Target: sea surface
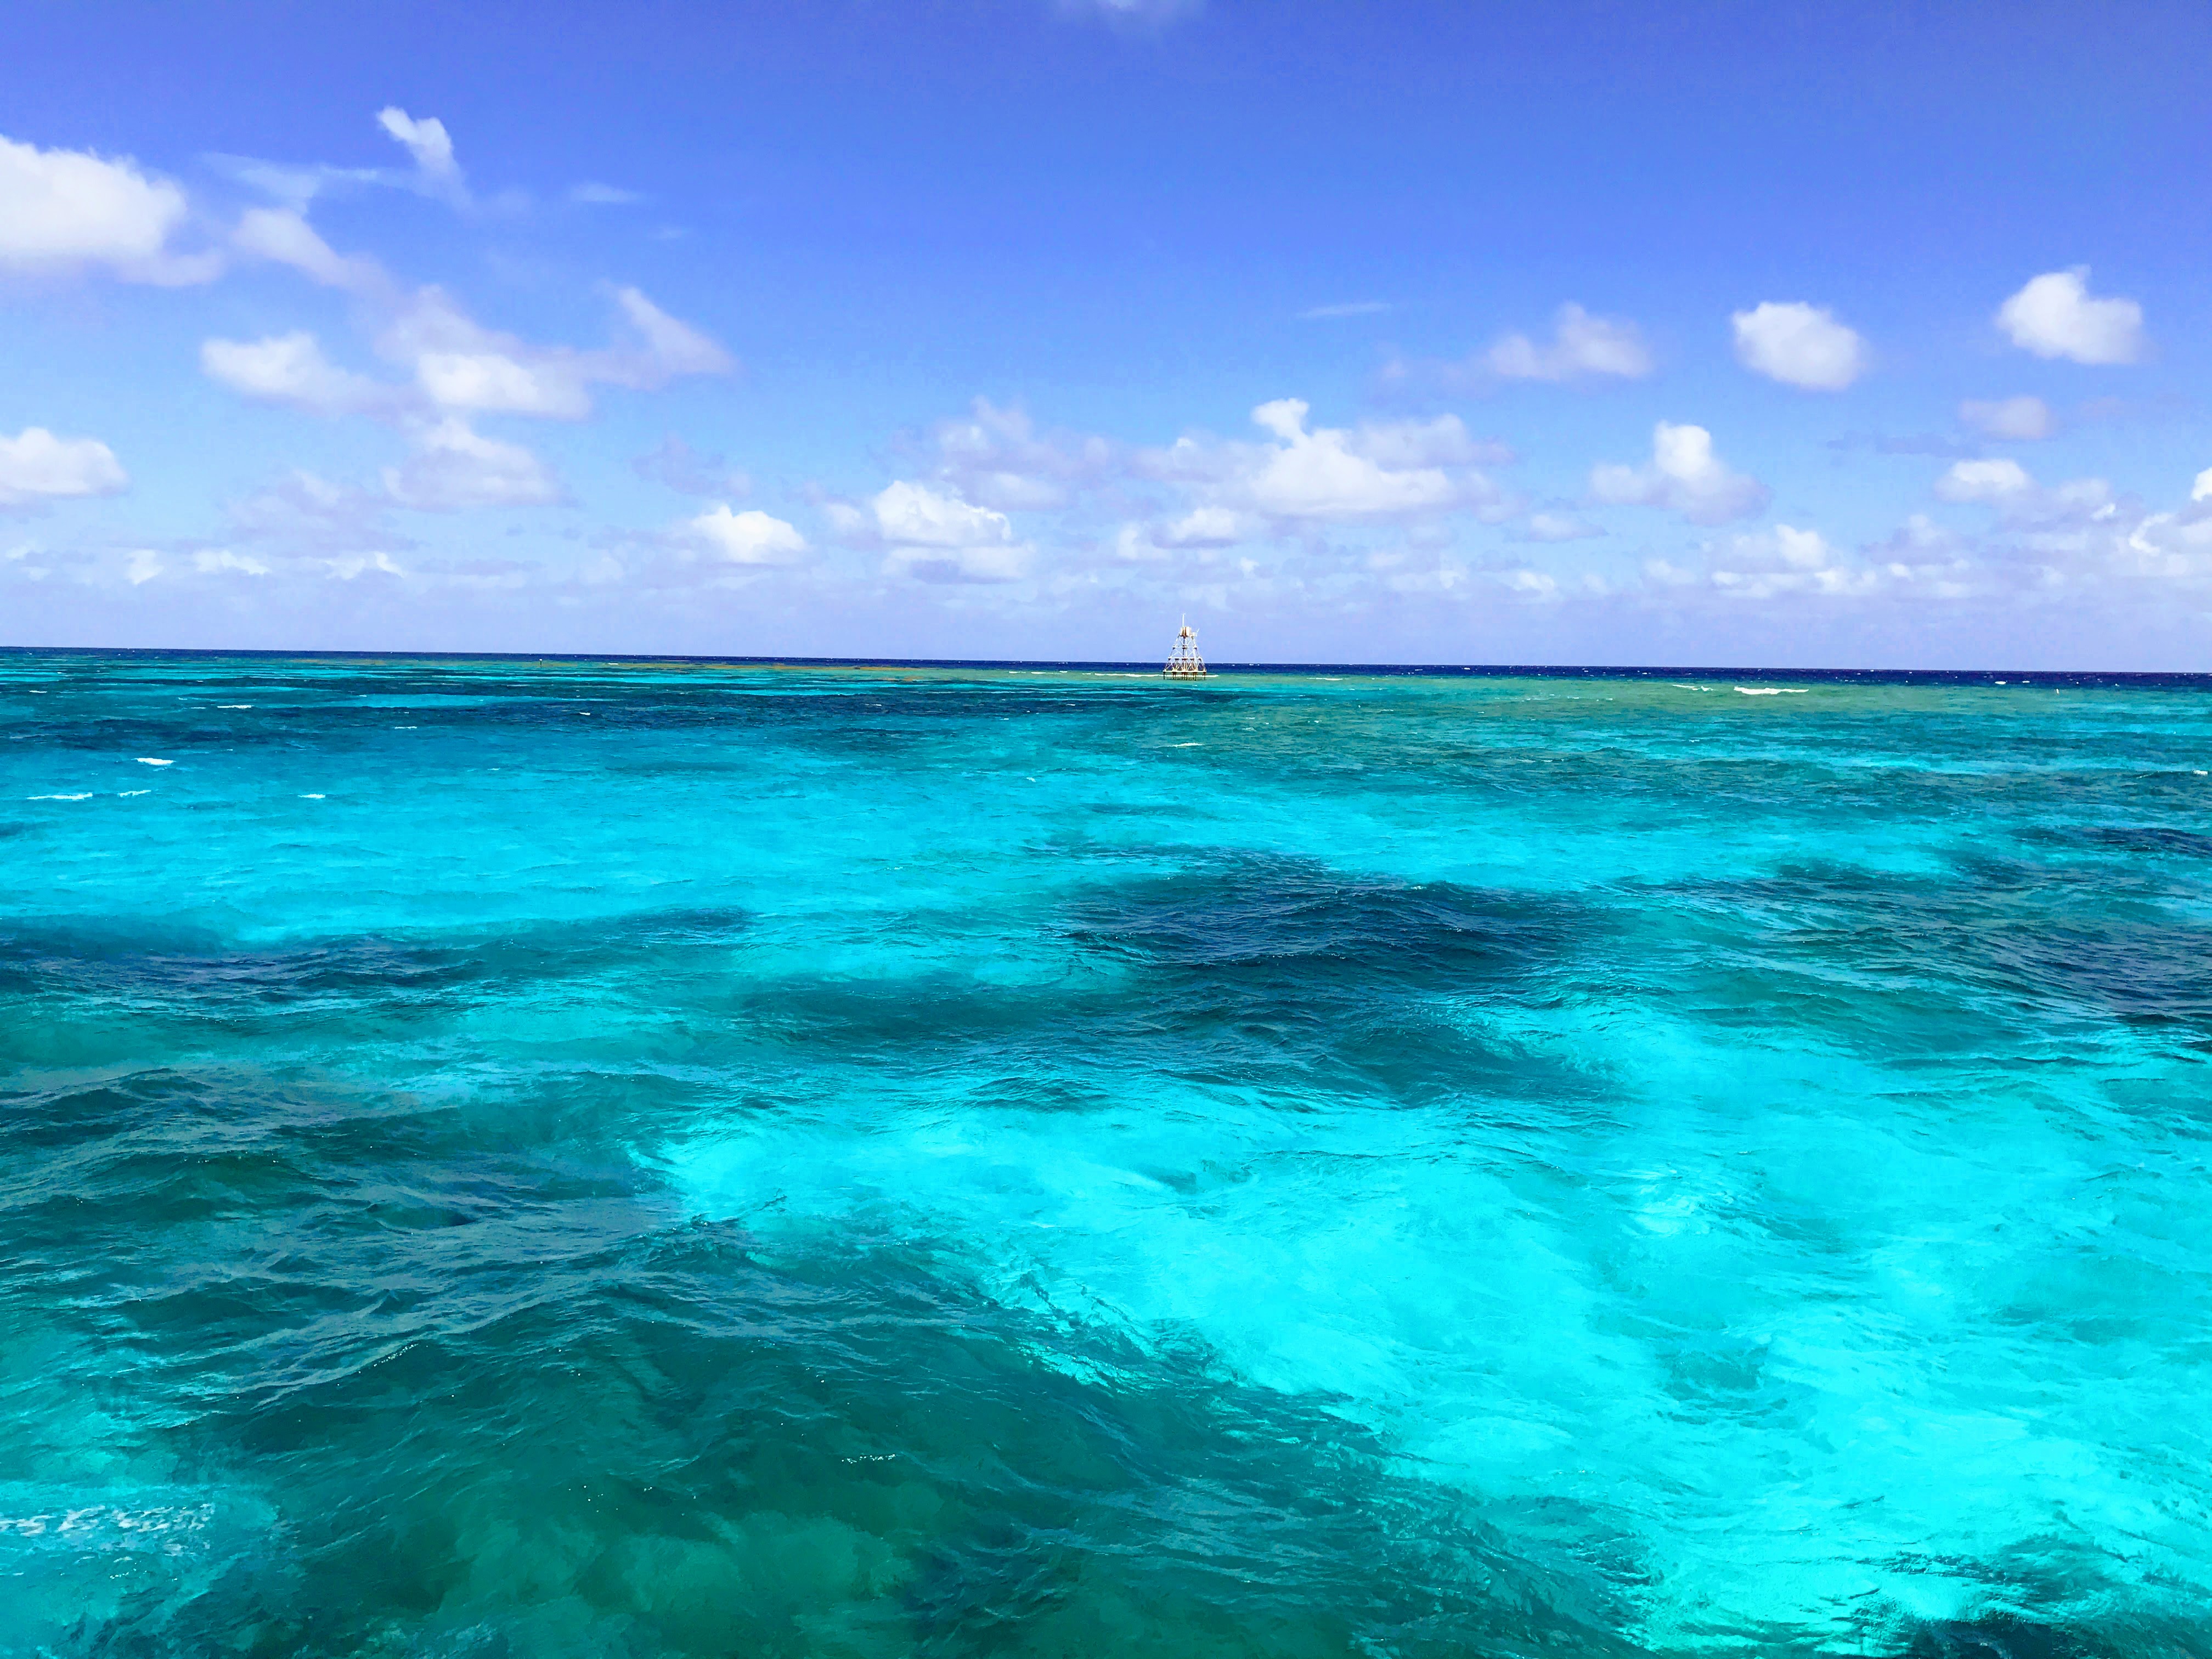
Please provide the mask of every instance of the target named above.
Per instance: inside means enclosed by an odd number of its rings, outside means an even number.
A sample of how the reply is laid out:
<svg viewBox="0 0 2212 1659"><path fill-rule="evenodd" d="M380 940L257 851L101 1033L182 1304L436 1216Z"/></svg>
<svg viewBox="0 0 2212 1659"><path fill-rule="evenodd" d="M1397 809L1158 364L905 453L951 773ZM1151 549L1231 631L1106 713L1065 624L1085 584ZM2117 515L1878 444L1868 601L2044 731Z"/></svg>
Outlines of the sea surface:
<svg viewBox="0 0 2212 1659"><path fill-rule="evenodd" d="M0 655L0 1653L63 1656L1352 1656L1905 1655L1932 1659L2124 1659L2212 1650L2212 682L2031 676L1250 672L1176 685L1145 672L744 663L14 653Z"/></svg>

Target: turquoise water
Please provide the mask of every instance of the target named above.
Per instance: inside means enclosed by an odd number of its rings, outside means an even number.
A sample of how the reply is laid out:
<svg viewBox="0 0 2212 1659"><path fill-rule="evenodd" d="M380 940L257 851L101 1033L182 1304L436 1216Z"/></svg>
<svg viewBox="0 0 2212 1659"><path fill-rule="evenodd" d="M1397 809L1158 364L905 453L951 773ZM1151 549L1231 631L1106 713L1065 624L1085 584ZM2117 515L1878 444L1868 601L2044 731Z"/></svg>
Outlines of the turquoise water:
<svg viewBox="0 0 2212 1659"><path fill-rule="evenodd" d="M0 1651L63 1655L2189 1655L2212 1650L2212 686L1233 674L1196 686L1127 675L610 663L0 655Z"/></svg>

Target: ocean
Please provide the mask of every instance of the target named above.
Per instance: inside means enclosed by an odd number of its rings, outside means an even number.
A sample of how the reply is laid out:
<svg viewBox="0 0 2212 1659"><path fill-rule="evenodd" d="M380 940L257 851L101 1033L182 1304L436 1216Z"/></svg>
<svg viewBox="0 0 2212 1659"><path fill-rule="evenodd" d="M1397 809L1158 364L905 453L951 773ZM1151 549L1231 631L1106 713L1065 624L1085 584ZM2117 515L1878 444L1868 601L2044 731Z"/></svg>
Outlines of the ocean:
<svg viewBox="0 0 2212 1659"><path fill-rule="evenodd" d="M875 1656L2185 1656L2212 1644L2212 681L2074 676L1286 670L1164 684L1155 669L16 652L0 665L0 1650L17 1655Z"/></svg>

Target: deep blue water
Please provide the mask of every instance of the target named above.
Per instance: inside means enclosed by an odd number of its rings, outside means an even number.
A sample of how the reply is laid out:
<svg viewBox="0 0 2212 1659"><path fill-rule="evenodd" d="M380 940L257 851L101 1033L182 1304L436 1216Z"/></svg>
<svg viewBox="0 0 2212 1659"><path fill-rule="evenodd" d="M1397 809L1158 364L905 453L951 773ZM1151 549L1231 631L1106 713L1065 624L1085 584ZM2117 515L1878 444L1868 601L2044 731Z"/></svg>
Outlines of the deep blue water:
<svg viewBox="0 0 2212 1659"><path fill-rule="evenodd" d="M5 653L0 684L0 1652L42 1654L704 1655L2203 1655L2212 1645L2212 682L2087 677L1269 672L1177 686L1140 673L921 666Z"/></svg>

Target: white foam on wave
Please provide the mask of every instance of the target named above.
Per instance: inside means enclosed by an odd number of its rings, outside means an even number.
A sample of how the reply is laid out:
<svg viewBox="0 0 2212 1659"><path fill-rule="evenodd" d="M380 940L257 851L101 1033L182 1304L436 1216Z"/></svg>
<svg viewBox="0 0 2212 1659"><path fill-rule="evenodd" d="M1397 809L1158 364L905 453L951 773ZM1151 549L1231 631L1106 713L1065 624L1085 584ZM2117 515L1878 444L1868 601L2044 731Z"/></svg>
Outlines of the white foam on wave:
<svg viewBox="0 0 2212 1659"><path fill-rule="evenodd" d="M144 757L137 757L137 763L157 767L166 767L173 764L173 760Z"/></svg>
<svg viewBox="0 0 2212 1659"><path fill-rule="evenodd" d="M221 705L216 706L221 709L239 710L250 709L255 706L247 702L240 704Z"/></svg>
<svg viewBox="0 0 2212 1659"><path fill-rule="evenodd" d="M29 1539L51 1538L87 1549L134 1546L174 1548L178 1536L196 1534L205 1528L214 1515L214 1504L204 1502L184 1504L155 1504L137 1508L98 1504L18 1515L0 1514L0 1535Z"/></svg>
<svg viewBox="0 0 2212 1659"><path fill-rule="evenodd" d="M36 795L26 799L31 800L48 800L78 801L93 798L94 792L86 792L80 793L56 793Z"/></svg>
<svg viewBox="0 0 2212 1659"><path fill-rule="evenodd" d="M297 798L313 800L319 800L326 799L326 795L319 793L302 793Z"/></svg>
<svg viewBox="0 0 2212 1659"><path fill-rule="evenodd" d="M1738 686L1734 689L1741 694L1753 696L1796 695L1806 695L1807 688L1749 688Z"/></svg>
<svg viewBox="0 0 2212 1659"><path fill-rule="evenodd" d="M130 798L145 795L153 793L149 789L137 789L133 790L118 792L118 798Z"/></svg>

